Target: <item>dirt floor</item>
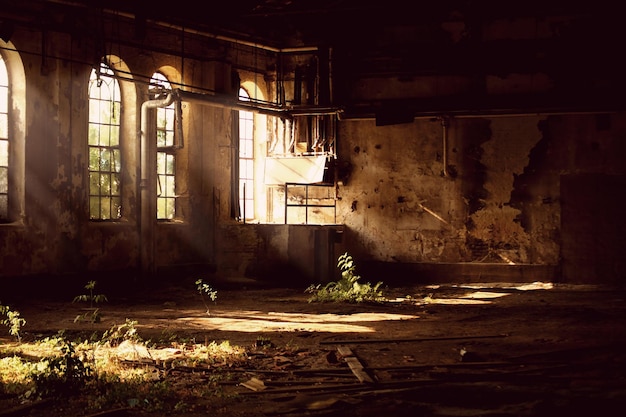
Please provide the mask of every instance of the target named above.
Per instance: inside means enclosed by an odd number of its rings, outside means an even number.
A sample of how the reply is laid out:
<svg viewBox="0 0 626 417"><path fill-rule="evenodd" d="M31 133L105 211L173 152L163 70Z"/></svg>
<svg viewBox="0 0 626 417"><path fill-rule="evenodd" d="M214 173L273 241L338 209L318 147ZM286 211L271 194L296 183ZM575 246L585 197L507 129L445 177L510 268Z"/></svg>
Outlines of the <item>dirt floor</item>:
<svg viewBox="0 0 626 417"><path fill-rule="evenodd" d="M129 295L114 295L101 305L101 323L73 322L82 309L75 302L51 299L18 299L14 306L27 320L25 338L53 334L63 328L68 332L104 331L131 318L137 322L136 328L144 340L163 340L166 335L198 343L225 342L246 348L246 360L206 367L171 369L158 377L171 383L215 390L216 395L188 407L181 415L192 416L383 416L606 416L621 415L626 405L626 293L620 289L591 286L538 283L501 283L385 288L386 303L380 304L310 303L304 289L260 288L243 284L218 289L218 300L210 305L209 315L197 291L180 284ZM32 416L99 415L160 416L128 406L98 415L94 410L72 410L70 403L46 402L23 413ZM226 371L230 378L211 378ZM0 344L10 339L1 333ZM163 364L154 359L155 370Z"/></svg>

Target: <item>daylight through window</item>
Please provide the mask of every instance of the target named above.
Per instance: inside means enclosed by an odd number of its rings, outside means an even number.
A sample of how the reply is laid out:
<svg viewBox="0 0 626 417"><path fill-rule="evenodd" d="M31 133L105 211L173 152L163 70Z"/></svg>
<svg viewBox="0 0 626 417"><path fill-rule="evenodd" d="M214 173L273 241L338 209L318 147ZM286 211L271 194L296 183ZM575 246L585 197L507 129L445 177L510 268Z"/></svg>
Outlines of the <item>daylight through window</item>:
<svg viewBox="0 0 626 417"><path fill-rule="evenodd" d="M121 162L120 139L120 125L121 97L119 84L110 68L103 63L98 70L92 70L89 85L89 129L88 136L89 158L89 217L93 220L113 220L120 219L122 215L121 198Z"/></svg>
<svg viewBox="0 0 626 417"><path fill-rule="evenodd" d="M248 220L255 218L254 205L254 132L253 113L248 111L240 111L239 112L239 182L240 218ZM245 89L240 88L239 93L240 100L248 100L249 96Z"/></svg>
<svg viewBox="0 0 626 417"><path fill-rule="evenodd" d="M8 220L8 210L9 170L9 135L8 128L9 112L8 108L9 92L9 83L7 69L1 54L0 56L0 221L4 221Z"/></svg>
<svg viewBox="0 0 626 417"><path fill-rule="evenodd" d="M160 107L156 109L156 131L157 153L157 219L166 220L174 219L176 212L175 175L176 170L175 157L175 106L173 103L166 107ZM171 90L171 85L163 74L156 72L151 79L151 95L154 99L160 94Z"/></svg>

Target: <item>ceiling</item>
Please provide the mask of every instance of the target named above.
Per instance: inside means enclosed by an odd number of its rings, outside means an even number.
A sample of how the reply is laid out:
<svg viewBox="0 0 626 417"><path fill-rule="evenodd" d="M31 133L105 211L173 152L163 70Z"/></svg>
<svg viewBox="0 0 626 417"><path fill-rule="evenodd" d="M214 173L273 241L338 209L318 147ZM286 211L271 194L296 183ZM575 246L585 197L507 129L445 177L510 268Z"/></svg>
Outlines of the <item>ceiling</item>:
<svg viewBox="0 0 626 417"><path fill-rule="evenodd" d="M229 0L208 3L185 0L175 1L180 7L172 8L172 2L165 2L165 8L156 7L154 1L140 0L131 1L117 0L99 0L108 7L127 9L149 18L169 20L183 26L207 30L231 32L260 41L281 46L293 46L297 44L336 43L343 39L358 40L360 36L386 27L438 25L445 21L464 20L487 22L492 19L531 17L570 14L586 14L602 11L601 2L573 2L569 0L527 0L514 2L498 0L326 0ZM99 3L92 0L87 3Z"/></svg>
<svg viewBox="0 0 626 417"><path fill-rule="evenodd" d="M517 1L487 0L230 0L202 2L195 0L0 0L0 37L4 37L7 23L32 30L69 32L78 39L90 37L99 41L102 21L114 26L119 21L160 30L165 27L217 35L267 48L269 59L275 59L274 52L301 47L332 52L333 100L351 100L351 85L358 79L392 78L402 82L438 75L471 81L470 90L464 97L454 97L455 106L466 108L500 108L537 107L538 99L543 107L577 103L586 108L595 103L612 104L607 92L623 107L623 95L626 91L626 65L619 52L623 46L623 15L615 10L619 2L607 0L582 1L562 0L529 0ZM531 91L527 99L516 94L504 103L477 103L475 90L482 94L485 90L482 84L487 77L505 79L512 74L542 74L554 84L555 104ZM450 99L442 96L440 104L430 99L411 103L411 109L448 109ZM180 46L172 42L158 45L160 51L180 51ZM137 39L122 39L145 47L143 38L137 35ZM198 53L222 53L221 49L200 49ZM410 107L400 100L392 111ZM244 62L237 65L258 65Z"/></svg>
<svg viewBox="0 0 626 417"><path fill-rule="evenodd" d="M52 13L64 13L68 19L80 19L87 13L97 13L103 11L131 15L139 20L158 21L190 29L225 34L278 47L298 46L316 44L335 44L343 41L350 42L387 27L440 25L443 21L487 21L491 19L585 13L602 10L598 1L585 3L560 0L528 0L516 2L497 0L326 0L230 0L206 2L190 0L32 0L0 0L0 20L5 15L11 15L15 18L40 14L43 18Z"/></svg>

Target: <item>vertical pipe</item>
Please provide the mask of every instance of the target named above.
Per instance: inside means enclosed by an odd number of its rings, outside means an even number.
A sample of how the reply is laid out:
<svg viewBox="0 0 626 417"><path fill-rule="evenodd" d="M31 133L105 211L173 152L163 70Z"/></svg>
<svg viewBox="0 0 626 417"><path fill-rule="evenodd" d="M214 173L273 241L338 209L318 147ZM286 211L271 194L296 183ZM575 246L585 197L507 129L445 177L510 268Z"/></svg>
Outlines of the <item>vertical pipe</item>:
<svg viewBox="0 0 626 417"><path fill-rule="evenodd" d="M287 212L288 208L288 194L287 196L288 190L288 183L285 183L284 195L285 201L285 209L284 207L285 215L285 224L289 223L288 222L288 216Z"/></svg>
<svg viewBox="0 0 626 417"><path fill-rule="evenodd" d="M156 271L155 264L156 195L156 181L154 181L154 177L156 170L156 140L150 140L148 133L151 131L149 124L149 110L161 107L166 107L174 102L175 96L173 93L169 93L165 98L159 99L149 100L141 104L140 141L140 213L139 226L140 266L142 275L147 278L153 275Z"/></svg>
<svg viewBox="0 0 626 417"><path fill-rule="evenodd" d="M447 116L441 117L442 131L442 158L443 168L442 172L444 177L448 177L447 164L448 166L448 154L447 156L448 150L448 129L449 122Z"/></svg>
<svg viewBox="0 0 626 417"><path fill-rule="evenodd" d="M307 183L305 186L305 224L308 224L308 220L309 202L309 186Z"/></svg>
<svg viewBox="0 0 626 417"><path fill-rule="evenodd" d="M182 102L178 99L175 104L175 116L174 120L175 126L175 148L180 149L184 148L184 141L182 121L183 121L182 114Z"/></svg>

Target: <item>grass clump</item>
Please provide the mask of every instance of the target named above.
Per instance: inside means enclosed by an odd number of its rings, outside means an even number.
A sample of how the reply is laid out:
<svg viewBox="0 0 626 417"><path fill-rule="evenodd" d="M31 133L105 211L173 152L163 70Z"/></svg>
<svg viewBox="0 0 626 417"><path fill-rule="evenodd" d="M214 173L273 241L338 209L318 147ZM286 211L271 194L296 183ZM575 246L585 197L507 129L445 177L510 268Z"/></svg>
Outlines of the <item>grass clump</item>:
<svg viewBox="0 0 626 417"><path fill-rule="evenodd" d="M319 284L309 286L305 292L312 294L308 302L350 302L355 303L370 302L379 303L385 300L382 289L383 283L379 282L373 284L369 282L363 283L360 282L361 277L356 274L356 265L351 255L346 252L338 258L338 267L341 271L341 279L324 285Z"/></svg>
<svg viewBox="0 0 626 417"><path fill-rule="evenodd" d="M132 408L140 412L158 412L166 414L189 412L199 401L209 404L219 391L218 381L229 376L228 370L231 365L245 363L247 359L245 349L226 342L197 343L149 345L136 332L137 321L127 319L125 323L113 326L99 338L93 340L71 339L63 331L53 337L17 344L0 344L0 407L14 407L47 399L57 406L65 408L68 413L72 410L96 411L119 408ZM201 372L212 368L226 370L212 374L212 383L204 385L202 392L197 392L192 383L199 378L192 373L188 374L189 383L183 383L169 374L171 370L179 368L196 369ZM136 359L128 353L145 352L150 356Z"/></svg>

